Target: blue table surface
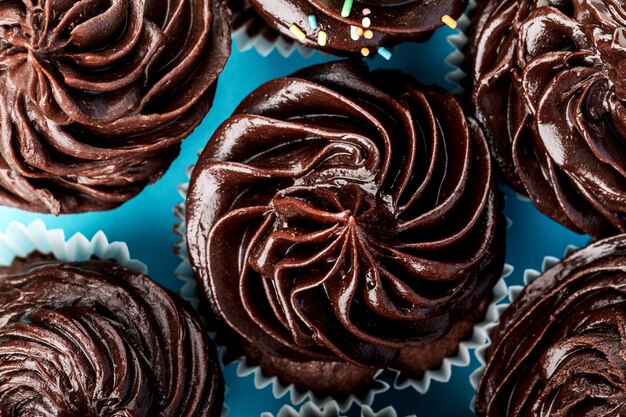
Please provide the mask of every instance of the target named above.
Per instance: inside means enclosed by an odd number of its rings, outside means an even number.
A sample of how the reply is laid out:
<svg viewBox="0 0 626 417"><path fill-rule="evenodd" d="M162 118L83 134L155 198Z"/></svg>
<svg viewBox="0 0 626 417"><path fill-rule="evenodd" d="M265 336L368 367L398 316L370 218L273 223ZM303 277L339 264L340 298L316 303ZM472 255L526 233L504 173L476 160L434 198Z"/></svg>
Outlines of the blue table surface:
<svg viewBox="0 0 626 417"><path fill-rule="evenodd" d="M0 206L0 230L4 231L12 220L27 224L36 219L42 219L48 228L62 228L68 237L78 231L89 237L101 229L112 240L125 241L130 248L131 256L147 264L151 276L166 287L176 291L180 285L173 273L180 261L172 251L177 238L172 231L176 220L173 214L173 207L182 201L176 188L187 181L185 169L196 161L197 154L205 145L218 125L227 118L242 99L262 83L274 78L287 75L305 66L334 59L317 53L305 60L297 52L287 59L275 52L263 59L255 50L239 52L235 49L220 79L213 108L198 128L183 144L181 154L161 180L145 189L139 196L115 210L107 212L59 216L35 214ZM507 239L507 261L515 269L507 284L521 284L524 270L528 268L540 269L544 256L561 257L568 244L584 246L590 238L572 233L539 213L530 202L522 200L513 192L503 187L507 197L506 214L512 222ZM379 410L392 404L400 416L413 415L427 417L441 416L472 417L469 405L474 393L469 381L469 375L478 365L474 358L468 368L453 368L452 379L448 384L433 383L428 393L422 396L412 389L397 391L391 390L376 397L373 408ZM412 74L423 83L433 83L449 89L455 87L445 80L445 76L451 69L443 60L454 50L445 39L455 31L445 27L436 32L426 44L405 44L397 47L389 62L378 56L368 60L371 68L396 68ZM226 401L233 417L258 416L262 412L276 413L282 405L289 402L288 396L275 400L270 387L256 391L252 377L237 378L235 364L224 368L228 391ZM349 415L359 415L358 410L351 409Z"/></svg>

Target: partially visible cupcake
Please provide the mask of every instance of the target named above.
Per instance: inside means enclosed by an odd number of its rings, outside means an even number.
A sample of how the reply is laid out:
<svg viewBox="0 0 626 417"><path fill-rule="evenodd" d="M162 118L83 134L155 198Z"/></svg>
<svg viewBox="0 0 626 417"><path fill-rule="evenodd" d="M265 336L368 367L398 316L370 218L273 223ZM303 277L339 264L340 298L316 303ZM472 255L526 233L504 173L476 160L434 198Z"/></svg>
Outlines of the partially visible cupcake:
<svg viewBox="0 0 626 417"><path fill-rule="evenodd" d="M487 363L478 387L475 408L479 417L617 416L626 414L626 362L624 358L626 343L626 235L619 235L592 244L574 253L548 270L528 284L500 318L500 323L491 334L492 343L486 352Z"/></svg>
<svg viewBox="0 0 626 417"><path fill-rule="evenodd" d="M473 85L472 102L476 118L484 130L500 170L510 185L518 192L530 198L541 211L572 230L598 237L626 232L626 70L626 5L620 1L568 0L550 2L535 0L485 0L480 3L473 17L468 54L470 75Z"/></svg>
<svg viewBox="0 0 626 417"><path fill-rule="evenodd" d="M32 211L56 214L106 210L114 208L139 193L144 187L160 178L178 154L181 142L200 123L211 107L217 79L230 53L230 16L224 0L183 0L165 1L149 0L140 2L49 1L45 2L3 1L0 9L0 204Z"/></svg>
<svg viewBox="0 0 626 417"><path fill-rule="evenodd" d="M219 318L220 337L226 335L229 351L247 355L248 361L261 367L266 375L275 375L283 385L293 384L300 390L339 398L367 387L378 369L392 366L408 378L420 378L426 370L439 367L445 357L456 354L460 341L469 338L491 299L491 291L503 271L505 222L501 197L494 184L487 145L475 123L465 117L457 100L441 89L419 85L414 79L398 71L368 71L364 66L342 61L307 68L289 77L272 80L250 94L210 140L194 170L188 190L186 208L187 246L202 300Z"/></svg>
<svg viewBox="0 0 626 417"><path fill-rule="evenodd" d="M356 0L335 0L328 2L296 0L244 0L254 7L259 15L282 36L290 38L305 46L340 55L353 54L369 55L377 52L389 59L389 50L385 48L406 41L419 41L427 39L434 30L446 24L455 25L454 19L461 15L467 4L467 0L443 0L439 1L401 0L368 1ZM235 0L235 4L240 4L241 0ZM264 29L261 33L268 34Z"/></svg>
<svg viewBox="0 0 626 417"><path fill-rule="evenodd" d="M65 263L35 253L25 259L17 259L10 267L0 268L0 390L0 415L15 416L49 415L53 416L132 416L139 417L220 416L222 409L224 387L215 351L197 315L184 301L160 287L146 276L113 262L97 260Z"/></svg>

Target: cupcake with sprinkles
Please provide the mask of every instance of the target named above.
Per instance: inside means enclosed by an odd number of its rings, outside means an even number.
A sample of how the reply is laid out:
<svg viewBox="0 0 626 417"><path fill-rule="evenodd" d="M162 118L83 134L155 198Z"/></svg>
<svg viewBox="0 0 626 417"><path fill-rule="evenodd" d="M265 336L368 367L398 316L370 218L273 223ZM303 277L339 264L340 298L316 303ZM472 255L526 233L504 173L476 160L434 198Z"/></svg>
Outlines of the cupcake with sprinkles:
<svg viewBox="0 0 626 417"><path fill-rule="evenodd" d="M388 60L391 58L390 46L406 41L422 41L428 38L434 30L445 25L456 28L456 18L461 15L467 3L463 0L447 0L435 2L426 2L414 0L386 0L375 2L364 0L335 0L327 2L295 0L248 0L247 6L252 6L264 21L276 31L275 35L290 38L304 46L342 55L360 54L366 56L377 54ZM255 24L249 23L249 33L253 33ZM256 33L262 33L257 28Z"/></svg>

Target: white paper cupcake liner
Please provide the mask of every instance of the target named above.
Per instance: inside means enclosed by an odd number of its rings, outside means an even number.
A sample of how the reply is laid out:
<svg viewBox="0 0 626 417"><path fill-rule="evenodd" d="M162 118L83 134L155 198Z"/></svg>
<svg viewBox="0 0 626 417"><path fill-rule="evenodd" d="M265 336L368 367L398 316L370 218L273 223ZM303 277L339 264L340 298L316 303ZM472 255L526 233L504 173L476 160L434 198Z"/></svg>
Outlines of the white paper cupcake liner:
<svg viewBox="0 0 626 417"><path fill-rule="evenodd" d="M468 38L466 34L467 29L470 25L470 14L477 6L476 0L470 0L468 6L463 14L457 21L457 33L447 36L447 42L454 48L453 52L449 54L445 60L446 64L452 67L452 70L446 75L445 79L450 83L454 85L453 94L460 95L465 94L465 89L463 83L466 77L466 73L463 69L463 63L465 59L464 49L468 42Z"/></svg>
<svg viewBox="0 0 626 417"><path fill-rule="evenodd" d="M248 364L246 356L237 361L237 376L244 378L252 375L254 378L254 384L257 389L262 389L271 386L273 396L278 399L288 395L290 403L294 405L307 404L311 404L319 408L335 408L343 412L347 411L355 404L360 407L366 407L372 405L376 396L389 390L389 385L377 378L382 373L381 369L376 373L373 379L372 387L365 396L360 396L352 395L343 400L338 400L331 397L320 397L309 391L304 392L299 390L292 384L288 385L284 385L274 376L267 376L259 366L255 366ZM222 359L228 347L223 346L219 346Z"/></svg>
<svg viewBox="0 0 626 417"><path fill-rule="evenodd" d="M484 319L475 325L470 339L460 342L456 356L444 358L438 369L425 371L421 379L410 379L402 376L401 372L390 368L378 370L374 378L374 383L380 387L371 389L366 398L350 397L344 401L338 402L329 397L319 398L311 392L302 392L296 389L293 385L285 386L280 383L276 377L269 377L265 375L260 367L247 364L245 357L238 361L237 375L243 378L254 374L254 384L259 390L271 385L273 396L277 399L289 394L292 405L298 405L308 400L318 407L326 407L335 406L343 412L350 408L353 403L368 406L372 404L375 396L388 390L390 386L379 377L385 372L393 374L394 388L400 390L411 387L421 394L425 394L429 389L432 381L445 383L449 381L454 367L467 367L471 362L470 351L484 344L495 320L499 317L499 303L506 298L508 289L505 279L513 273L513 266L505 264L501 277L493 289L491 302L487 308ZM180 221L175 225L174 230L181 240L176 246L176 253L181 259L181 263L174 274L182 281L181 296L195 306L200 305L197 296L197 286L188 255L185 228L185 201L189 183L179 185L178 191L183 201L176 206L174 210L175 215ZM218 345L218 350L222 359L227 347ZM187 178L191 177L194 166L187 168ZM511 225L511 220L507 218L507 230Z"/></svg>
<svg viewBox="0 0 626 417"><path fill-rule="evenodd" d="M46 255L51 255L59 261L70 262L85 261L94 258L114 261L130 269L146 274L147 270L146 265L139 261L131 258L127 245L122 242L110 242L102 231L98 232L90 239L79 233L66 240L63 230L59 229L48 230L42 220L36 220L27 226L17 222L11 222L4 233L0 232L0 266L10 266L15 258L24 258L36 251Z"/></svg>
<svg viewBox="0 0 626 417"><path fill-rule="evenodd" d="M304 392L297 389L293 384L285 385L280 382L277 377L265 375L261 367L249 364L245 356L236 361L237 365L237 376L243 378L253 376L254 384L257 389L261 390L267 387L271 387L273 397L279 399L288 395L292 405L299 405L308 401L318 408L334 407L343 412L349 409L352 405L367 406L372 404L376 396L388 390L390 385L377 378L384 370L380 370L374 375L372 387L365 396L352 395L343 400L339 401L330 397L320 397L309 391ZM175 248L176 253L181 259L181 263L175 272L176 277L183 282L180 292L181 296L191 304L198 308L200 302L197 296L197 286L188 255L185 228L185 201L189 183L179 185L178 190L183 200L174 208L174 215L180 220L173 229L180 239ZM221 362L225 364L225 358L228 347L218 343L217 347ZM190 179L194 167L192 164L187 171L187 175ZM216 335L210 334L215 341Z"/></svg>
<svg viewBox="0 0 626 417"><path fill-rule="evenodd" d="M313 404L311 403L306 403L298 410L297 410L290 406L283 406L276 415L268 412L262 413L260 417L345 417L342 411L333 405L328 406L321 409ZM377 412L368 406L364 406L361 410L361 417L398 417L396 410L393 407L389 406ZM406 417L416 417L415 415Z"/></svg>
<svg viewBox="0 0 626 417"><path fill-rule="evenodd" d="M487 352L492 343L490 335L493 329L499 324L499 320L502 314L517 298L525 287L546 271L580 248L572 245L568 245L565 250L561 259L551 256L547 256L543 259L541 271L530 269L525 270L523 276L523 281L524 285L513 285L508 288L507 298L504 303L499 304L494 312L495 319L490 325L486 327L486 337L483 344L475 349L475 355L481 365L470 375L470 383L474 389L476 389L483 374L487 361ZM473 412L475 399L473 399L470 408Z"/></svg>
<svg viewBox="0 0 626 417"><path fill-rule="evenodd" d="M44 255L50 255L61 262L76 262L87 261L94 258L102 260L113 261L125 267L147 275L148 269L145 264L131 257L128 246L123 242L110 242L103 231L99 231L90 239L78 232L66 240L63 229L47 229L45 223L39 219L26 226L18 222L11 222L5 232L0 232L0 266L10 266L16 258L25 258L33 252L38 252ZM230 410L225 403L222 412L222 417L226 417Z"/></svg>

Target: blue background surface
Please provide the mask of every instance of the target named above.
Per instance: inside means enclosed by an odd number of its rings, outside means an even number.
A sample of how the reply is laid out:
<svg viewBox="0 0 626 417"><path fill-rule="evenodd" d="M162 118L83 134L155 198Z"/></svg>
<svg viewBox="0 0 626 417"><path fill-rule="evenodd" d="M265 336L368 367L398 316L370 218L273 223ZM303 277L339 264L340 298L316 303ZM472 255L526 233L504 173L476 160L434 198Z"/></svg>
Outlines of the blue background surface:
<svg viewBox="0 0 626 417"><path fill-rule="evenodd" d="M38 218L42 219L48 228L62 228L68 237L78 231L89 237L103 229L110 241L117 240L128 243L132 257L146 263L153 278L170 289L177 291L179 284L173 274L180 261L172 251L177 238L172 231L176 220L173 214L173 207L182 201L177 190L178 185L187 181L185 169L195 162L197 154L204 146L217 126L228 117L240 101L262 83L274 78L287 75L305 66L333 59L317 53L305 60L297 53L286 59L275 52L265 59L253 50L241 53L234 48L233 53L220 79L213 108L201 125L183 144L181 154L161 180L143 191L139 196L117 209L109 212L59 216L40 215L0 206L0 230L4 231L11 220L28 224ZM508 284L521 284L524 268L540 269L544 255L561 257L568 244L584 246L589 238L571 233L536 211L530 202L520 200L512 191L504 189L507 195L506 215L513 221L507 240L507 262L515 268L513 275L507 280ZM422 396L412 389L385 393L377 396L373 408L377 410L393 404L401 417L414 414L420 417L445 416L472 417L469 404L474 392L469 383L469 376L478 364L474 358L472 364L466 368L454 368L451 381L447 384L433 383L428 393ZM445 76L451 69L443 61L453 50L445 38L455 32L446 27L437 31L428 43L400 45L389 62L377 56L368 61L372 68L396 68L412 74L419 80L427 84L434 83L449 89L454 87L445 81ZM289 401L288 396L278 399L273 398L270 387L259 391L254 388L253 377L238 378L235 372L236 366L232 365L225 368L226 383L229 389L226 400L233 417L257 416L264 411L275 413ZM358 410L351 410L350 415L358 415Z"/></svg>

